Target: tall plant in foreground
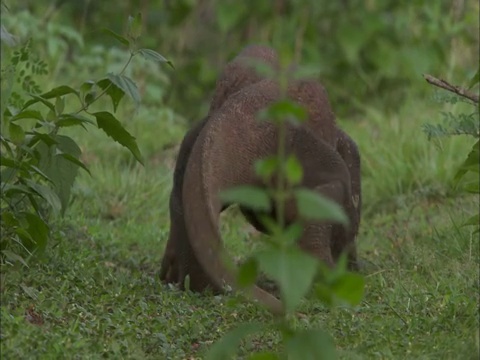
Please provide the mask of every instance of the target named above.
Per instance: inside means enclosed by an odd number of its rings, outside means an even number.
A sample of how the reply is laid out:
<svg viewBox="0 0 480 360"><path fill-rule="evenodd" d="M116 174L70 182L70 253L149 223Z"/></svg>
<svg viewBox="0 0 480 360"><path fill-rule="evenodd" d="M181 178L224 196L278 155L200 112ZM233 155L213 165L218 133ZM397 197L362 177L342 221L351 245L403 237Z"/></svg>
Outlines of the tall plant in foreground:
<svg viewBox="0 0 480 360"><path fill-rule="evenodd" d="M68 207L71 189L79 168L89 171L80 159L81 151L75 140L61 133L65 128L95 126L102 130L115 141L127 148L141 164L142 157L134 137L125 129L115 115L108 111L91 111L91 106L105 95L111 98L114 113L126 93L139 105L140 97L136 84L123 73L134 57L139 54L154 61L171 63L153 50L137 48L141 25L141 14L129 18L126 38L109 30L104 30L129 49L130 55L123 68L118 74L111 73L97 81L87 80L77 88L64 84L45 91L34 77L48 74L46 63L34 56L31 46L35 39L29 40L22 46L10 53L8 65L1 65L1 101L0 122L1 170L0 227L2 235L0 242L1 263L20 262L26 266L29 255L43 252L52 233L52 216L63 215ZM76 107L67 102L66 97L76 99ZM6 34L6 30L2 28L2 40ZM16 89L15 84L21 84L21 89Z"/></svg>
<svg viewBox="0 0 480 360"><path fill-rule="evenodd" d="M471 79L467 89L457 86L452 85L446 81L434 77L430 75L424 75L424 78L431 84L455 94L444 97L442 102L455 104L460 101L473 105L474 109L472 112L457 114L442 112L443 118L443 124L431 125L433 124L425 124L423 128L429 140L436 137L459 135L464 135L471 136L477 139L464 162L459 167L454 177L454 182L455 186L460 186L467 192L476 194L480 194L480 121L479 117L480 107L478 91L478 86L480 83L480 65L474 77ZM480 232L480 212L476 212L478 213L473 215L462 225L467 226L474 226L473 234ZM477 93L473 93L471 89L477 87Z"/></svg>
<svg viewBox="0 0 480 360"><path fill-rule="evenodd" d="M344 304L355 305L359 303L363 295L364 279L359 275L347 271L347 258L343 255L334 269L330 269L311 255L300 250L295 243L303 231L300 222L287 225L284 221L285 205L286 199L295 198L300 218L312 220L327 220L345 224L349 221L339 205L311 190L299 186L303 176L303 169L298 159L292 154L286 154L286 136L288 123L298 125L307 118L305 109L287 98L287 90L289 75L287 59L282 58L282 70L277 74L263 66L259 69L268 77L277 77L282 95L280 100L270 105L259 114L259 121L272 121L278 128L278 146L276 155L256 160L255 172L267 184L271 184L271 179L276 178L275 185L266 189L250 186L242 186L226 190L220 195L225 202L240 204L253 210L270 212L270 198L274 203L276 218L265 216L261 218L263 224L272 235L262 250L256 252L240 267L237 281L242 286L252 286L260 270L278 284L285 315L268 324L248 323L240 325L228 333L209 350L208 359L223 359L230 358L243 338L253 333L266 330L278 332L281 336L284 352L280 354L265 352L250 355L249 359L329 359L336 358L334 345L330 335L321 329L297 329L295 314L302 300L313 287L316 296L328 305Z"/></svg>

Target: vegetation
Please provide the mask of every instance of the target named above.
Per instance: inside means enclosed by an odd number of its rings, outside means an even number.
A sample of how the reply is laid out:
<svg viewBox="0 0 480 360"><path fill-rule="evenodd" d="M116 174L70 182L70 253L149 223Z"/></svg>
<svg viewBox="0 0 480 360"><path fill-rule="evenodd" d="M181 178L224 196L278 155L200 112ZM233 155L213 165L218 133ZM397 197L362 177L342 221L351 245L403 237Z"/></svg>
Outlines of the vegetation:
<svg viewBox="0 0 480 360"><path fill-rule="evenodd" d="M478 33L478 4L446 1L431 2L373 1L317 2L276 1L272 9L260 4L217 1L124 2L114 9L99 1L19 1L2 10L2 190L1 349L4 358L203 358L213 343L242 322L273 324L271 315L258 307L231 296L203 296L163 286L158 281L159 263L168 232L168 199L176 150L189 123L203 115L220 65L249 41L265 41L292 50L301 63L314 64L327 88L342 127L357 141L361 152L364 204L359 243L365 281L364 298L353 310L340 305L329 309L312 297L299 303L299 315L288 324L298 332L315 327L331 334L340 358L477 358L479 353L478 284L479 247L476 229L462 224L477 224L471 214L478 212L478 196L464 191L478 193L478 114L469 104L437 94L441 107L429 97L433 90L423 80L420 73L429 72L478 93L478 80L468 84L478 66ZM139 48L125 49L109 42L112 37L99 37L105 25L121 35L124 19L140 10L145 18L141 46L157 49L175 64L175 70L139 59L128 60ZM48 172L40 166L44 153L31 151L32 137L58 136L59 131L78 145L55 153L55 157L69 164L70 197L60 193L55 171ZM234 208L222 217L222 233L232 254L247 258L259 240ZM281 337L272 324L239 343L240 358L257 352L284 351ZM107 112L113 103L115 131L96 122L85 133L78 125L90 123L76 111ZM114 81L109 73L136 79L138 93ZM78 102L60 99L72 97L92 78L100 89L94 94L84 87ZM24 185L29 193L19 202L3 187ZM100 128L143 160L144 166L96 128ZM108 89L116 88L143 102L123 101ZM17 80L8 96L11 65L25 67L16 69ZM31 120L13 119L23 111L38 114ZM47 223L49 242L37 221L26 212ZM30 102L26 90L50 101ZM53 209L66 210L63 218L47 216ZM97 97L104 91L106 95L91 104L86 95ZM443 110L446 121L438 126L439 109ZM452 133L469 133L451 138L434 136ZM73 176L82 162L89 170ZM114 41L131 44L132 38L117 37ZM68 85L70 94L60 92L59 84ZM141 30L131 22L127 34ZM162 56L143 52L156 60L167 61ZM25 256L24 250L37 251L37 257ZM421 131L422 127L434 142L429 142ZM327 349L317 336L313 341ZM14 170L16 177L5 177Z"/></svg>

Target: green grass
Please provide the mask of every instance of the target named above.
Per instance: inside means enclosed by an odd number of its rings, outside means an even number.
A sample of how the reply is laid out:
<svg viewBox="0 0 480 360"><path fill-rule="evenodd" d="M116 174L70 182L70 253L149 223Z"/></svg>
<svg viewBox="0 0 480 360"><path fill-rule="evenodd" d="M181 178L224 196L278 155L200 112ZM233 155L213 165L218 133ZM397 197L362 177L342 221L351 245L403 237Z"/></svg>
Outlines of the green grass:
<svg viewBox="0 0 480 360"><path fill-rule="evenodd" d="M176 147L186 128L169 112L147 107L126 125L135 135L146 159L145 168L133 162L132 157L100 132L76 133L93 176L82 173L75 186L72 205L44 259L31 263L30 268L6 267L2 269L1 296L1 354L4 359L44 359L67 358L189 359L201 358L210 344L241 322L270 320L271 316L258 306L227 296L200 295L177 291L158 282L158 270L169 228L168 200ZM332 334L341 357L347 359L478 359L479 238L470 234L470 229L459 226L478 208L478 197L462 195L451 188L451 178L472 143L464 138L444 139L439 146L427 141L420 129L422 123L438 117L437 106L413 100L390 116L374 109L368 109L366 118L354 121L338 120L358 143L362 155L363 171L364 210L358 242L366 280L365 298L355 310L337 308L329 310L313 300L304 301L297 326L320 326ZM234 210L222 217L222 233L228 247L238 255L246 255L251 249L256 237ZM265 333L243 343L239 353L244 355L260 349L279 349L277 334Z"/></svg>

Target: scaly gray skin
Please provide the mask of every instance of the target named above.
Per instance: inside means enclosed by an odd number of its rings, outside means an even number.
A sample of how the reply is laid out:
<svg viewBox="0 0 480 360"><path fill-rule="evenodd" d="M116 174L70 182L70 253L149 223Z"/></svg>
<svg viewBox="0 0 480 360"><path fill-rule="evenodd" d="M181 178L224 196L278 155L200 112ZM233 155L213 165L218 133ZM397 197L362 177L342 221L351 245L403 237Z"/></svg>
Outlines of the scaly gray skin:
<svg viewBox="0 0 480 360"><path fill-rule="evenodd" d="M162 262L161 279L168 283L180 283L180 287L184 289L184 279L186 275L190 275L190 288L195 291L201 291L208 286L217 291L221 291L221 287L214 285L215 281L203 271L192 251L186 229L182 208L182 186L185 169L193 146L199 134L208 120L208 118L198 123L187 134L182 142L174 174L174 184L171 195L170 202L171 228L170 235ZM351 266L355 268L356 260L355 246L353 240L358 230L361 200L360 191L360 166L358 150L354 142L344 133L334 125L334 116L330 109L327 96L323 88L311 82L304 81L290 88L290 97L301 103L305 98L309 98L311 93L317 94L319 100L308 109L310 117L316 118L317 122L307 124L317 135L324 138L331 145L336 146L337 150L346 162L352 176L353 199L357 199L357 218L352 217L352 227L353 233L346 233L340 225L334 225L332 229L333 234L331 248L334 258L338 257L341 251L349 245ZM242 60L251 57L265 61L271 66L276 67L278 63L275 52L271 49L260 46L250 46L243 50L232 63L228 64L217 83L217 88L209 115L219 108L226 99L248 85L260 81L261 77L248 68ZM242 209L248 220L258 228L255 217L248 209ZM308 249L308 244L303 243L303 248Z"/></svg>
<svg viewBox="0 0 480 360"><path fill-rule="evenodd" d="M247 87L229 97L218 111L212 114L201 130L190 154L184 176L183 197L184 221L191 247L177 253L180 269L189 268L191 259L195 257L199 268L208 276L204 278L196 277L196 273L186 271L185 275L190 275L190 285L199 290L208 286L212 287L214 291L221 291L225 283L235 288L235 280L232 274L226 270L221 260L224 253L218 226L219 215L223 208L218 196L218 192L235 186L248 184L259 186L264 186L254 173L254 160L274 154L277 148L277 129L272 123L260 122L255 118L258 111L279 99L279 90L276 82L264 80L256 84ZM323 140L309 129L317 127L318 116L308 120L303 127L288 127L286 143L287 152L296 154L304 169L304 178L301 185L314 190L332 199L343 206L353 224L356 220L356 213L352 203L349 172L345 163L337 151L331 145L333 138L328 142ZM333 267L336 259L332 253L332 224L309 222L304 224L304 231L298 243L301 248ZM290 91L294 96L308 89L309 96L298 96L297 100L314 114L320 115L330 113L321 109L320 105L325 105L321 92L312 92L316 88L311 84L302 83L297 87L291 87ZM283 312L280 300L254 285L252 295L276 314ZM349 230L345 230L334 241L348 246L353 239ZM287 224L297 218L296 208L286 205ZM331 133L327 126L323 126L324 133ZM180 274L180 283L184 280Z"/></svg>
<svg viewBox="0 0 480 360"><path fill-rule="evenodd" d="M193 146L200 132L208 120L209 115L217 110L229 96L237 92L242 88L255 83L263 79L261 75L256 72L248 62L253 59L264 63L269 66L274 68L278 67L278 58L276 52L269 47L258 45L250 45L243 49L235 59L228 63L218 80L208 116L189 130L182 141L174 172L173 187L170 197L170 222L171 226L168 240L161 264L160 279L167 283L179 283L183 290L185 274L191 274L191 290L202 291L208 284L207 277L199 266L191 251L183 217L182 192L184 173ZM189 254L187 261L181 267L178 261L178 253Z"/></svg>

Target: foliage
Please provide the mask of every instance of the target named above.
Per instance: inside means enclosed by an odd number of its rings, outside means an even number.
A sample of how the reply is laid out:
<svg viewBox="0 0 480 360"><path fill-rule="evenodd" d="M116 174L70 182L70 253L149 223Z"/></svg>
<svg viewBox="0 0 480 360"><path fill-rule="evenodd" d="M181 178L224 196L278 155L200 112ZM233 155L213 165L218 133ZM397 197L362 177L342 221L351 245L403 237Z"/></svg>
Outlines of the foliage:
<svg viewBox="0 0 480 360"><path fill-rule="evenodd" d="M46 24L49 17L57 16L58 22L72 23L73 27L82 29L87 39L97 38L97 33L89 30L102 27L106 18L113 29L121 29L123 25L119 20L139 6L149 15L145 20L146 35L145 42L151 47L159 46L173 57L178 71L171 79L172 84L166 97L171 105L192 121L200 118L208 108L211 93L221 65L248 43L268 43L278 47L284 45L295 49L295 60L312 65L319 73L322 81L326 86L334 103L348 103L348 107L339 109L340 113L354 114L364 110L364 104L374 102L389 108L397 105L413 93L425 94L424 88L416 86L418 74L438 68L446 72L458 71L454 65L447 66L451 50L463 49L465 62L477 55L465 49L473 46L477 40L478 5L474 2L426 1L369 0L367 4L362 0L350 0L341 2L300 0L276 0L270 3L253 1L211 0L203 1L181 0L164 2L151 0L122 2L113 8L106 2L94 2L86 0L55 2L17 0L20 5L38 14L46 14L42 20ZM184 105L194 103L194 107Z"/></svg>
<svg viewBox="0 0 480 360"><path fill-rule="evenodd" d="M272 185L265 190L259 187L245 186L228 189L220 194L223 201L239 203L248 208L261 211L260 220L272 236L261 251L254 252L248 260L240 266L238 281L244 288L253 285L260 271L275 281L280 290L284 316L272 325L260 324L243 324L228 332L209 352L209 359L223 359L229 356L238 345L241 338L269 328L281 334L285 355L288 359L303 359L307 358L326 359L336 358L334 344L329 334L319 329L297 329L291 319L306 294L314 287L316 296L330 306L338 302L355 306L362 300L364 281L361 276L347 271L346 254L343 254L336 267L332 270L313 256L298 249L296 243L302 232L302 227L299 221L312 220L328 220L334 223L348 225L348 219L339 205L316 192L300 186L304 170L295 155L286 153L286 134L288 123L299 124L306 119L306 110L286 97L289 64L283 50L283 68L275 76L281 87L282 98L261 110L259 114L260 121L270 121L277 125L279 137L277 155L255 160L255 171L265 184L272 184L271 179L275 179L275 186ZM286 226L284 216L286 199L295 199L299 214L297 221ZM278 359L278 353L262 353L261 358ZM275 218L266 215L272 212L270 202L273 202ZM256 354L248 358L253 359L260 355ZM271 68L266 74L272 74Z"/></svg>
<svg viewBox="0 0 480 360"><path fill-rule="evenodd" d="M455 114L451 112L442 112L443 118L443 124L424 124L423 129L429 139L457 135L466 135L474 137L477 141L475 142L463 163L459 166L454 178L454 182L455 186L460 186L469 193L480 194L480 182L479 178L480 172L480 117L479 119L480 104L471 100L467 100L456 95L446 95L440 98L441 102L455 104L460 101L465 102L474 106L473 112ZM477 213L469 218L464 224L466 226L475 226L474 234L480 232L480 212ZM474 77L470 80L469 87L472 88L477 87L480 83L479 75L480 73L480 65Z"/></svg>
<svg viewBox="0 0 480 360"><path fill-rule="evenodd" d="M80 158L81 150L77 143L69 136L60 133L67 128L76 127L97 126L115 141L128 148L138 161L144 163L135 139L114 115L107 111L94 111L90 110L95 102L104 95L110 96L115 112L125 93L138 104L141 98L134 82L122 73L135 55L139 54L158 62L170 62L152 50L146 49L137 49L137 41L140 35L141 18L139 13L135 18L129 17L127 37L110 32L116 39L129 48L130 56L123 69L117 74L110 73L104 78L96 81L88 80L76 89L66 85L57 86L44 92L35 77L48 74L46 63L40 58L35 57L31 48L33 40L29 40L17 50L12 51L9 65L2 65L1 122L1 175L2 179L1 204L1 223L2 239L0 245L2 260L9 262L19 261L27 266L25 254L29 255L43 252L52 233L51 217L64 214L69 204L71 191L79 168L89 171ZM79 103L74 110L69 111L74 106L68 102L73 96Z"/></svg>

